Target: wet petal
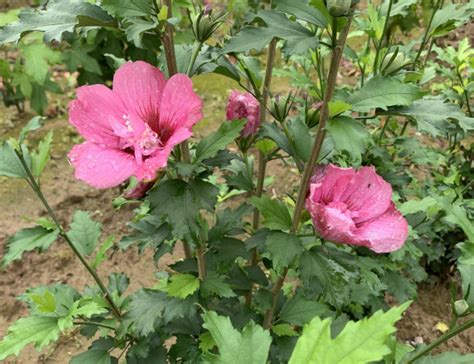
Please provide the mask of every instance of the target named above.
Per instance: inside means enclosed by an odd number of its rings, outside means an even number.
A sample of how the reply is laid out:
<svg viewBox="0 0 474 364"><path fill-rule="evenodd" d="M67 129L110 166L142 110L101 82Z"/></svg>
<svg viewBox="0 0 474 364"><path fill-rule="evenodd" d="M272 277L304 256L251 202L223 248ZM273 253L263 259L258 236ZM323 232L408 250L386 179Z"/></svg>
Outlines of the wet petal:
<svg viewBox="0 0 474 364"><path fill-rule="evenodd" d="M102 189L117 186L135 173L137 167L133 155L121 151L99 146L93 143L87 142L74 146L68 156L75 169L75 177L84 181L94 187Z"/></svg>
<svg viewBox="0 0 474 364"><path fill-rule="evenodd" d="M178 128L186 128L191 129L194 124L202 118L202 100L193 91L191 78L183 74L176 74L168 80L163 91L160 109L160 129L169 130L174 130Z"/></svg>
<svg viewBox="0 0 474 364"><path fill-rule="evenodd" d="M157 68L145 62L139 61L135 62L128 62L122 65L117 71L114 76L113 83L113 92L121 98L129 113L134 113L144 120L154 129L158 127L158 123L160 112L160 102L166 81L161 71Z"/></svg>
<svg viewBox="0 0 474 364"><path fill-rule="evenodd" d="M123 118L125 111L124 107L121 101L110 89L103 85L93 85L91 86L84 86L77 89L77 99L73 100L69 105L69 121L86 140L114 148L118 145L119 139L113 131L113 125L117 124L124 124Z"/></svg>
<svg viewBox="0 0 474 364"><path fill-rule="evenodd" d="M320 202L328 203L335 200L339 201L341 197L345 192L349 185L350 180L355 176L356 172L353 168L342 168L331 164L325 167L318 167L315 169L315 173L311 179L311 197L314 202Z"/></svg>
<svg viewBox="0 0 474 364"><path fill-rule="evenodd" d="M408 223L392 202L390 206L384 214L374 219L364 223L353 232L357 240L372 250L378 253L382 253L394 251L400 248L406 241L408 234Z"/></svg>

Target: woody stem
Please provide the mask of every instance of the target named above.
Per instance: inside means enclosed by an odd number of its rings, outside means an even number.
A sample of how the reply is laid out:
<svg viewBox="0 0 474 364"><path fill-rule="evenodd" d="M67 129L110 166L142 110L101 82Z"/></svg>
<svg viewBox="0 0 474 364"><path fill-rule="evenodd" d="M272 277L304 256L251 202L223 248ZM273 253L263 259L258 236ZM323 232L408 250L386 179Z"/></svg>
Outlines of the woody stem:
<svg viewBox="0 0 474 364"><path fill-rule="evenodd" d="M296 233L299 227L299 223L305 200L311 175L312 175L317 160L319 156L326 132L325 128L329 115L329 103L332 99L335 88L338 71L348 33L351 25L353 13L348 16L347 23L340 33L338 41L331 54L331 60L323 102L320 113L319 123L309 161L306 164L301 181L291 226L290 233ZM264 329L270 329L272 325L273 316L277 305L279 296L288 272L288 267L285 267L281 275L275 284L272 291L272 306L266 312L263 325Z"/></svg>

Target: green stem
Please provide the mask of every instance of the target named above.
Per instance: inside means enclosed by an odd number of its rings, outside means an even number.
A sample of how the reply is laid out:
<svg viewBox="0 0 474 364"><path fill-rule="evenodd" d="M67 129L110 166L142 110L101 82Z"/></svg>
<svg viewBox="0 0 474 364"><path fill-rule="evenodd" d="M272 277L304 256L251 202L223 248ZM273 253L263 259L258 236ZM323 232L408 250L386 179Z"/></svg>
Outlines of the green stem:
<svg viewBox="0 0 474 364"><path fill-rule="evenodd" d="M386 119L379 136L378 141L378 145L380 145L388 125L389 119L388 117L387 119Z"/></svg>
<svg viewBox="0 0 474 364"><path fill-rule="evenodd" d="M428 42L431 25L435 15L439 9L440 7L441 1L438 1L434 9L427 25L427 27L423 36L422 42L413 63L413 66L416 67L416 65L427 42Z"/></svg>
<svg viewBox="0 0 474 364"><path fill-rule="evenodd" d="M186 73L190 78L191 76L192 70L203 44L202 42L196 41L193 48L193 51L190 62L187 69Z"/></svg>
<svg viewBox="0 0 474 364"><path fill-rule="evenodd" d="M474 326L474 318L468 321L447 332L431 343L422 349L410 358L405 364L409 364L413 363L417 360L430 352L437 347L451 338L468 329Z"/></svg>
<svg viewBox="0 0 474 364"><path fill-rule="evenodd" d="M116 330L117 329L112 326L97 322L91 321L73 321L73 324L76 325L93 326L106 328L111 330L116 331Z"/></svg>
<svg viewBox="0 0 474 364"><path fill-rule="evenodd" d="M206 265L205 260L204 249L203 247L199 247L196 251L196 256L198 264L198 275L200 280L204 280L206 275Z"/></svg>
<svg viewBox="0 0 474 364"><path fill-rule="evenodd" d="M380 54L381 48L382 50L383 43L388 27L392 6L393 0L389 0L389 3L383 30L378 44L376 48L376 52L373 66L374 74L375 75L377 75L378 71L378 65Z"/></svg>
<svg viewBox="0 0 474 364"><path fill-rule="evenodd" d="M312 175L324 141L326 131L325 129L327 121L329 117L329 104L334 94L338 71L344 48L352 21L353 11L348 17L347 23L340 33L337 43L332 52L329 72L327 80L326 92L324 96L323 103L320 113L320 118L310 158L305 167L301 181L291 226L290 233L295 233L298 231L300 218L303 210L310 179ZM287 275L289 268L285 267L280 277L279 277L272 290L272 306L266 311L263 324L264 329L270 329L272 325L273 317L278 301L279 296Z"/></svg>
<svg viewBox="0 0 474 364"><path fill-rule="evenodd" d="M121 320L121 314L119 309L114 302L106 287L96 272L89 264L83 256L77 249L60 223L56 215L50 206L35 179L21 152L15 151L15 152L27 174L30 185L35 193L42 203L55 224L59 231L59 235L64 239L77 257L86 269L91 275L104 294L105 298L117 319Z"/></svg>

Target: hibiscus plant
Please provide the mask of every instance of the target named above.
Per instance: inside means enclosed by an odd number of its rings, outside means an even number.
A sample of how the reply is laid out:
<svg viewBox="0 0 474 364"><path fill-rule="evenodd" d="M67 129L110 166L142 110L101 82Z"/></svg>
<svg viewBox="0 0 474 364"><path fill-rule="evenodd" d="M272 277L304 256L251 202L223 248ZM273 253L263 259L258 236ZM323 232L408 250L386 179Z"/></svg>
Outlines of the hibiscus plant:
<svg viewBox="0 0 474 364"><path fill-rule="evenodd" d="M76 178L98 190L128 185L116 205L134 203L138 206L127 235L117 241L101 236L101 226L85 211L76 211L68 225L62 223L43 192L40 177L50 158L51 133L34 148L27 137L42 126L44 119L35 116L17 137L0 143L0 176L24 179L43 204L48 216L9 237L2 263L7 266L30 250L46 250L56 241L69 245L91 279L87 288L57 284L30 288L19 299L28 306L30 315L15 322L0 342L0 360L18 354L30 343L40 350L74 328L90 341L90 347L72 358L70 363L372 363L449 363L474 361L473 354L446 353L428 358L432 350L453 336L474 326L474 243L472 179L472 131L474 127L470 104L472 56L465 41L445 50L435 41L470 20L473 5L435 2L423 9L414 1L382 1L380 6L352 1L293 0L251 1L243 14L240 2L197 4L191 1L113 0L49 0L37 9L23 9L17 21L0 28L0 44L24 42L30 34L41 35L52 53L62 48L66 68L78 72L78 87L68 107L69 122L84 140L67 154ZM454 262L460 274L453 284L451 327L433 343L414 347L397 339L395 325L416 297L416 284L427 278L427 271ZM141 264L156 265L167 252L177 256L173 264L155 273L155 284L130 293L126 274L97 272L113 248L153 250L153 261L142 260ZM227 119L198 138L192 127L202 122L205 101L193 88L193 76L206 77L213 72L235 83L221 107ZM285 80L285 91L277 93L271 86L275 75ZM404 32L421 28L420 36L408 43ZM451 80L441 88L440 77Z"/></svg>

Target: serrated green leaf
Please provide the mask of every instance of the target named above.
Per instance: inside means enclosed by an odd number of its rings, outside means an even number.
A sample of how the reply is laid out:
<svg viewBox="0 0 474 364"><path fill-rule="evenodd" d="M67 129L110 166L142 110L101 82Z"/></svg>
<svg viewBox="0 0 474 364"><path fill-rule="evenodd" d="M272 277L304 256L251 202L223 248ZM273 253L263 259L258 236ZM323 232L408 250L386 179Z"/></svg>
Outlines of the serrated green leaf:
<svg viewBox="0 0 474 364"><path fill-rule="evenodd" d="M35 304L38 311L44 313L52 313L56 311L56 303L54 295L49 291L46 291L42 294L33 293L27 295Z"/></svg>
<svg viewBox="0 0 474 364"><path fill-rule="evenodd" d="M95 256L93 261L90 265L95 269L104 261L107 259L106 253L114 244L115 237L114 236L110 236L106 238L106 239L101 245L98 251Z"/></svg>
<svg viewBox="0 0 474 364"><path fill-rule="evenodd" d="M41 349L50 343L50 342L58 340L60 331L57 324L58 318L44 317L30 316L32 317L21 318L8 328L8 331L6 335L0 343L0 360L3 360L9 356L14 355L18 356L21 350L28 344L33 343L36 348Z"/></svg>
<svg viewBox="0 0 474 364"><path fill-rule="evenodd" d="M79 210L74 213L73 220L71 224L71 228L67 234L72 241L75 246L82 254L87 255L91 255L94 251L96 247L100 237L101 233L101 224L92 220L88 212L83 211Z"/></svg>
<svg viewBox="0 0 474 364"><path fill-rule="evenodd" d="M217 131L202 139L199 143L196 148L196 162L200 162L205 159L215 156L218 151L223 149L230 143L239 136L241 131L246 123L246 120L234 120L228 121L222 123Z"/></svg>
<svg viewBox="0 0 474 364"><path fill-rule="evenodd" d="M210 332L203 332L199 337L199 346L200 350L204 353L209 351L214 348L216 344Z"/></svg>
<svg viewBox="0 0 474 364"><path fill-rule="evenodd" d="M201 285L201 290L203 295L208 296L212 294L215 294L221 297L227 298L237 296L232 290L230 284L225 282L225 278L216 274L208 274L202 282Z"/></svg>
<svg viewBox="0 0 474 364"><path fill-rule="evenodd" d="M118 360L110 355L110 351L114 346L114 341L109 338L101 338L100 340L94 341L87 351L79 354L71 358L70 364L114 364L118 362Z"/></svg>
<svg viewBox="0 0 474 364"><path fill-rule="evenodd" d="M61 53L52 49L41 43L32 43L34 44L23 45L20 47L25 63L25 72L32 80L40 85L44 85L49 72L49 66L59 63L61 60Z"/></svg>
<svg viewBox="0 0 474 364"><path fill-rule="evenodd" d="M432 197L431 196L427 196L421 200L410 200L404 203L399 207L399 211L404 215L414 214L415 213L420 212L424 212L431 208L436 207L438 204L436 200Z"/></svg>
<svg viewBox="0 0 474 364"><path fill-rule="evenodd" d="M35 177L40 177L46 165L50 159L50 152L51 146L53 139L53 131L51 130L44 139L40 141L37 151L32 151L31 156L32 172Z"/></svg>
<svg viewBox="0 0 474 364"><path fill-rule="evenodd" d="M154 331L156 321L162 317L164 308L165 308L167 302L165 293L160 291L147 289L141 289L132 295L128 313L127 313L126 318L133 321L135 330L140 334L145 336Z"/></svg>
<svg viewBox="0 0 474 364"><path fill-rule="evenodd" d="M396 330L394 326L395 322L401 318L402 314L408 307L410 303L408 302L398 307L395 307L386 312L378 311L370 317L356 322L351 321L346 324L342 332L334 339L331 338L331 319L322 320L318 317L314 318L309 324L304 327L302 336L298 340L293 353L288 364L298 364L302 363L313 364L341 364L364 363L380 360L392 351L386 346L387 338Z"/></svg>
<svg viewBox="0 0 474 364"><path fill-rule="evenodd" d="M123 17L133 17L148 16L152 14L152 0L103 0L100 6L104 9L110 14L114 16Z"/></svg>
<svg viewBox="0 0 474 364"><path fill-rule="evenodd" d="M3 259L3 265L7 265L13 261L21 258L24 252L36 249L45 250L58 238L58 230L49 230L39 226L31 228L26 228L19 231L8 239L7 244L7 251Z"/></svg>
<svg viewBox="0 0 474 364"><path fill-rule="evenodd" d="M298 118L287 122L287 127L289 140L291 145L290 155L296 157L305 162L309 161L310 156L312 147L314 142L314 139L309 130L308 126L304 123L302 119Z"/></svg>
<svg viewBox="0 0 474 364"><path fill-rule="evenodd" d="M443 136L452 128L458 123L461 128L465 131L474 130L474 118L467 117L457 105L450 103L446 103L443 99L431 97L427 97L416 101L410 106L401 108L391 109L390 112L395 114L409 117L415 120L419 131L427 133L435 137Z"/></svg>
<svg viewBox="0 0 474 364"><path fill-rule="evenodd" d="M344 150L348 152L354 160L360 161L365 150L369 139L369 134L367 129L360 123L350 117L344 116L340 116L333 119L329 120L326 127L330 134L334 142L336 149L340 151Z"/></svg>
<svg viewBox="0 0 474 364"><path fill-rule="evenodd" d="M455 225L459 226L463 230L467 237L470 242L474 243L474 225L468 217L465 209L461 202L459 201L453 203L450 199L446 198L442 199L440 198L436 200L444 210L446 214L443 219L448 222Z"/></svg>
<svg viewBox="0 0 474 364"><path fill-rule="evenodd" d="M172 276L168 284L167 288L167 292L169 296L183 299L192 294L199 288L200 282L199 278L189 274L177 274Z"/></svg>
<svg viewBox="0 0 474 364"><path fill-rule="evenodd" d="M292 223L292 219L289 211L285 204L277 200L266 196L260 197L253 197L250 199L250 203L257 208L262 215L264 219L264 225L270 229L281 230L290 230Z"/></svg>
<svg viewBox="0 0 474 364"><path fill-rule="evenodd" d="M26 178L27 174L12 146L8 142L4 141L4 142L0 141L0 176L3 176L19 178Z"/></svg>
<svg viewBox="0 0 474 364"><path fill-rule="evenodd" d="M16 42L25 35L33 31L39 31L44 33L44 41L48 43L52 41L61 41L62 37L65 32L73 32L76 26L80 26L89 27L94 26L115 27L115 23L111 17L103 10L99 6L80 0L49 0L46 10L36 10L29 8L23 10L19 15L19 20L2 28L0 36L0 44Z"/></svg>
<svg viewBox="0 0 474 364"><path fill-rule="evenodd" d="M267 236L265 244L269 252L270 252L274 267L277 269L281 269L288 266L292 263L294 259L302 253L304 249L301 240L297 236L289 234L282 232L272 232Z"/></svg>
<svg viewBox="0 0 474 364"><path fill-rule="evenodd" d="M308 0L275 0L274 3L276 10L294 15L299 19L306 21L320 27L326 27L328 23L327 18L316 8L312 6L308 5Z"/></svg>
<svg viewBox="0 0 474 364"><path fill-rule="evenodd" d="M352 110L360 112L368 112L373 109L379 108L385 110L390 106L394 106L399 105L404 106L408 106L414 101L422 97L423 93L419 87L415 85L403 83L393 78L388 78L377 76L366 82L362 88L354 92L346 101L352 105Z"/></svg>
<svg viewBox="0 0 474 364"><path fill-rule="evenodd" d="M199 226L200 210L204 210L213 211L217 200L218 188L210 183L202 180L191 180L187 182L180 180L168 180L159 184L150 191L148 195L152 215L162 219L166 217L172 228L173 235L180 238L187 237L197 234L203 229Z"/></svg>
<svg viewBox="0 0 474 364"><path fill-rule="evenodd" d="M40 116L37 116L33 117L21 131L19 135L18 142L18 144L22 144L26 137L28 133L32 131L37 130L43 126L42 120L44 119L44 118Z"/></svg>
<svg viewBox="0 0 474 364"><path fill-rule="evenodd" d="M69 72L73 72L77 70L81 67L88 72L94 73L102 76L102 71L100 66L98 62L95 58L88 54L88 50L81 43L75 43L70 52L63 53L63 61Z"/></svg>
<svg viewBox="0 0 474 364"><path fill-rule="evenodd" d="M297 325L302 326L312 320L316 316L321 316L329 310L324 304L317 302L308 300L298 295L296 295L285 303L279 315L279 317L282 321Z"/></svg>
<svg viewBox="0 0 474 364"><path fill-rule="evenodd" d="M219 357L215 362L224 364L239 364L244 363L261 364L265 364L267 361L269 349L271 342L271 337L269 332L252 322L245 327L241 333L235 329L233 327L229 317L218 316L216 312L211 311L207 311L202 315L204 322L203 327L208 329L219 349Z"/></svg>

